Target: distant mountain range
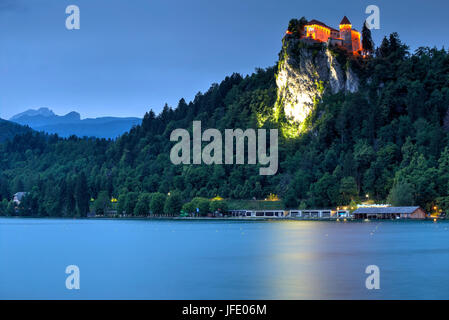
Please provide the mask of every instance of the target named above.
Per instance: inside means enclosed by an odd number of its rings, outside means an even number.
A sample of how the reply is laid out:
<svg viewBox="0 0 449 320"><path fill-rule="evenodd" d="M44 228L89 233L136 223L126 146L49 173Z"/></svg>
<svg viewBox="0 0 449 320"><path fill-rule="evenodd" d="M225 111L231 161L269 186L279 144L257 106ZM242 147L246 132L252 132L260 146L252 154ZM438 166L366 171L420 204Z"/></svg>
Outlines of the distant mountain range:
<svg viewBox="0 0 449 320"><path fill-rule="evenodd" d="M82 119L79 113L75 112L71 112L63 116L56 115L53 111L47 108L41 108L37 110L30 109L14 116L9 120L18 124L28 126L37 131L41 131L53 134L55 133L62 137L67 137L74 135L80 137L89 136L87 137L109 138L114 139L131 129L132 127L141 123L141 119L132 117L128 118L106 117L87 119Z"/></svg>

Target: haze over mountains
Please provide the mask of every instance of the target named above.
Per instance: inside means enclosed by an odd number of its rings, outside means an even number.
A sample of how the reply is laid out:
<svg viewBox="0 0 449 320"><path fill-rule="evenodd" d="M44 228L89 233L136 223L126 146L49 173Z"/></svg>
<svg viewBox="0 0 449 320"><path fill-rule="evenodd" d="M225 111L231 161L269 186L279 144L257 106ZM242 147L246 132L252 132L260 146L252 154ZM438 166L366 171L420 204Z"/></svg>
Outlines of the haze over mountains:
<svg viewBox="0 0 449 320"><path fill-rule="evenodd" d="M63 116L57 115L51 110L47 108L42 108L35 110L31 109L13 116L10 121L21 125L28 126L35 130L46 132L51 134L55 133L62 137L67 137L74 135L81 137L87 136L90 137L107 138L114 139L131 129L132 127L141 123L141 119L132 117L127 118L109 117L104 117L89 119L82 119L80 114L73 111Z"/></svg>

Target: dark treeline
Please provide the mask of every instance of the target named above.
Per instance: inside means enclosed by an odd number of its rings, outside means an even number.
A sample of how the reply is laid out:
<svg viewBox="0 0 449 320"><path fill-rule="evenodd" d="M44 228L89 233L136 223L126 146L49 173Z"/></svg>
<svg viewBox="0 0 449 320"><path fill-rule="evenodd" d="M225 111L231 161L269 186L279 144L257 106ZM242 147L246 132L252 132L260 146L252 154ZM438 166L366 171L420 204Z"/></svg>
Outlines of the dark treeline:
<svg viewBox="0 0 449 320"><path fill-rule="evenodd" d="M257 70L253 75L245 77L235 74L214 85L205 93L199 93L190 104L182 98L176 108L165 107L157 116L152 110L146 114L141 124L115 141L72 137L66 140L56 136L28 132L0 145L0 213L4 215L24 214L38 216L85 216L89 210L103 210L109 207L109 199L116 198L119 212L142 215L151 211L160 211L178 214L182 204L194 199L220 197L238 199L262 199L271 194L276 194L283 199L286 207L332 207L366 199L366 194L372 200L400 205L421 205L429 210L436 205L442 208L449 207L449 159L448 140L449 118L449 54L444 50L420 48L412 55L395 33L384 40L373 56L362 61L348 58L348 64L358 71L361 81L360 92L326 95L307 121L308 131L295 138L280 137L280 169L276 176L260 176L258 166L246 165L195 165L173 166L170 161L170 134L176 128L191 128L193 120L201 120L203 128L283 128L284 122L275 120L274 107L276 100L275 67ZM11 202L12 195L20 190L29 192L17 212ZM194 210L194 205L185 205L184 210Z"/></svg>

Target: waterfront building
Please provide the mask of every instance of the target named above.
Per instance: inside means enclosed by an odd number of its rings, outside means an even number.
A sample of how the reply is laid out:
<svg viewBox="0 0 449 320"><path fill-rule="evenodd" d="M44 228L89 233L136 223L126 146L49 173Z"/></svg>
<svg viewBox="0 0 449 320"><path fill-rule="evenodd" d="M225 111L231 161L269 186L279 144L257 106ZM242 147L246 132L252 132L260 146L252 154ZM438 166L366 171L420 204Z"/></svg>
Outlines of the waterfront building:
<svg viewBox="0 0 449 320"><path fill-rule="evenodd" d="M227 212L233 217L238 217L245 218L243 217L252 218L283 218L288 217L288 211L278 210L231 210Z"/></svg>
<svg viewBox="0 0 449 320"><path fill-rule="evenodd" d="M427 216L426 212L421 208L417 206L413 207L371 207L359 208L353 212L354 218L357 219L425 219Z"/></svg>

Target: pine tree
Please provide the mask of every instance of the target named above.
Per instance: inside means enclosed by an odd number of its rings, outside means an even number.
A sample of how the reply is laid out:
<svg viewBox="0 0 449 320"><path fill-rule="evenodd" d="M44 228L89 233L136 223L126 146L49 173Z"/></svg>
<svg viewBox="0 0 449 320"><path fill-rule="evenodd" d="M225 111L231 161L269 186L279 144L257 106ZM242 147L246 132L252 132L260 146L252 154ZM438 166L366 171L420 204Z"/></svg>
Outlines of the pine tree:
<svg viewBox="0 0 449 320"><path fill-rule="evenodd" d="M301 36L304 30L305 25L308 23L308 22L305 17L300 18L302 19L291 19L288 26L288 32L289 32L294 35L299 36Z"/></svg>
<svg viewBox="0 0 449 320"><path fill-rule="evenodd" d="M76 202L77 214L82 217L87 217L87 215L89 211L89 206L90 198L88 192L88 188L87 181L86 177L84 173L81 173L78 177L75 190L75 198Z"/></svg>
<svg viewBox="0 0 449 320"><path fill-rule="evenodd" d="M13 191L13 192L17 193L18 192L24 192L24 186L23 182L21 178L16 178L14 182Z"/></svg>
<svg viewBox="0 0 449 320"><path fill-rule="evenodd" d="M74 179L67 179L66 184L66 191L65 200L67 207L67 215L69 216L73 216L75 211L76 211L75 189L76 186L74 181L72 180Z"/></svg>
<svg viewBox="0 0 449 320"><path fill-rule="evenodd" d="M10 198L10 194L8 190L8 186L6 178L0 177L0 201L4 199L7 200Z"/></svg>
<svg viewBox="0 0 449 320"><path fill-rule="evenodd" d="M365 21L362 31L362 44L365 54L369 54L371 55L374 51L374 43L372 39L371 32L367 25L367 22Z"/></svg>
<svg viewBox="0 0 449 320"><path fill-rule="evenodd" d="M378 49L378 55L384 58L388 57L388 56L390 53L390 43L389 41L385 36L382 41L381 45Z"/></svg>
<svg viewBox="0 0 449 320"><path fill-rule="evenodd" d="M178 216L182 208L183 203L182 198L180 193L176 191L172 192L171 193L166 199L164 207L164 213L169 216Z"/></svg>

